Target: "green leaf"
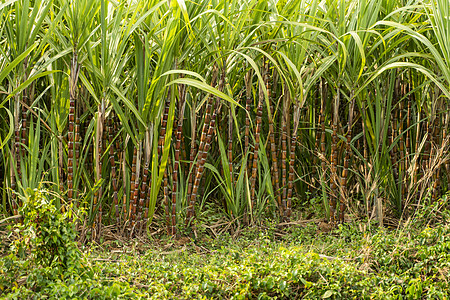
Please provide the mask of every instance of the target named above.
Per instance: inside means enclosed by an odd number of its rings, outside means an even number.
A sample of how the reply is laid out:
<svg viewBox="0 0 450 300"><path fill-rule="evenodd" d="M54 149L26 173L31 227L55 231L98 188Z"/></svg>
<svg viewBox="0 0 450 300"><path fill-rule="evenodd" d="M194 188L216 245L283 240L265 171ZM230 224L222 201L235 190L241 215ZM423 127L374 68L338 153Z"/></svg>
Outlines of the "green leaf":
<svg viewBox="0 0 450 300"><path fill-rule="evenodd" d="M334 291L332 290L327 290L322 297L322 299L326 299L330 297L334 294Z"/></svg>
<svg viewBox="0 0 450 300"><path fill-rule="evenodd" d="M242 108L243 108L240 104L227 95L215 88L205 83L194 79L188 78L181 78L171 81L165 86L169 86L175 84L181 84L188 85L194 87L195 87L204 91L207 93L214 95L231 103Z"/></svg>

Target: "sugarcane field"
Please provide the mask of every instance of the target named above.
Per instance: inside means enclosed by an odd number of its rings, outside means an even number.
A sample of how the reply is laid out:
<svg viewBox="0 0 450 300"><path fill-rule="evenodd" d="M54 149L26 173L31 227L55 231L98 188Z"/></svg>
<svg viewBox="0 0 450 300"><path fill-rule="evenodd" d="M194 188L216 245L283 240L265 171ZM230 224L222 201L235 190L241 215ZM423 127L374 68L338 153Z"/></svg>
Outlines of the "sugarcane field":
<svg viewBox="0 0 450 300"><path fill-rule="evenodd" d="M0 0L0 299L450 299L450 0L49 0Z"/></svg>

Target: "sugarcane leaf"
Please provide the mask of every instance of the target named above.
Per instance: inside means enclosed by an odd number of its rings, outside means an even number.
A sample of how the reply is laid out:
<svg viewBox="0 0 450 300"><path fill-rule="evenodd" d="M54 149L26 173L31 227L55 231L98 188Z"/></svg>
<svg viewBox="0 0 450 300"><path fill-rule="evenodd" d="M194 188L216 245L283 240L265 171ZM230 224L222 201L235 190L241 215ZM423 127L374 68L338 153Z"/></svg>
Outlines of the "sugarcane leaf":
<svg viewBox="0 0 450 300"><path fill-rule="evenodd" d="M182 84L194 87L202 90L205 92L216 96L233 104L242 108L242 106L232 98L215 88L205 83L194 79L188 78L178 78L168 83L166 86L169 86L175 84Z"/></svg>
<svg viewBox="0 0 450 300"><path fill-rule="evenodd" d="M14 120L13 116L10 111L6 108L4 107L0 107L0 109L4 109L8 115L9 119L9 127L8 132L2 142L0 138L0 151L6 145L14 132Z"/></svg>
<svg viewBox="0 0 450 300"><path fill-rule="evenodd" d="M0 83L2 83L3 79L10 74L12 70L30 54L38 45L38 43L34 43L17 57L3 69L0 73Z"/></svg>

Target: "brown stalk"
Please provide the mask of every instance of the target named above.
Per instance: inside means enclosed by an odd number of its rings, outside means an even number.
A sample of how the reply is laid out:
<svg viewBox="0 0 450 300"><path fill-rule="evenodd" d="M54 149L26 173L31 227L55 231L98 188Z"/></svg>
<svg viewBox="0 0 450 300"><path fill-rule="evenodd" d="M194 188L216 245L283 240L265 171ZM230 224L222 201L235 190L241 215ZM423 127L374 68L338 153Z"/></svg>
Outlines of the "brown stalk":
<svg viewBox="0 0 450 300"><path fill-rule="evenodd" d="M406 85L403 85L403 88L399 105L399 121L398 125L399 131L398 129L399 135L399 158L398 156L399 162L399 176L397 180L397 185L399 189L401 197L403 198L404 192L403 175L405 172L405 138L403 133L404 129L403 112L404 109L403 104L403 99L406 94Z"/></svg>
<svg viewBox="0 0 450 300"><path fill-rule="evenodd" d="M161 127L158 146L158 154L161 160L164 149L164 144L167 127L168 116L170 105L170 91L169 91L166 99L163 116L162 115ZM163 176L163 185L164 199L165 211L166 223L168 234L170 234L170 219L169 196L167 169L167 166Z"/></svg>
<svg viewBox="0 0 450 300"><path fill-rule="evenodd" d="M274 194L277 201L280 216L283 216L284 212L280 190L279 176L278 157L276 149L274 133L274 123L273 119L275 112L273 111L273 107L271 94L272 88L271 81L269 77L269 71L267 67L266 73L264 78L266 85L267 90L269 97L269 102L270 104L268 108L269 124L269 133L270 149L272 161L272 175L273 185L275 188Z"/></svg>
<svg viewBox="0 0 450 300"><path fill-rule="evenodd" d="M73 199L73 187L74 161L74 142L77 142L74 138L74 134L75 110L76 104L78 91L77 90L77 85L80 66L78 65L77 52L74 48L71 62L71 66L69 82L69 91L70 95L69 106L69 120L68 125L69 129L68 134L68 169L67 173L68 195L68 203L72 203Z"/></svg>
<svg viewBox="0 0 450 300"><path fill-rule="evenodd" d="M443 127L443 132L442 143L445 143L447 140L448 142L449 134L450 115L448 112L445 116ZM446 176L447 180L447 188L448 188L450 180L449 175L450 177L450 159L447 159L445 163ZM444 153L444 155L448 157L448 147L447 149ZM447 113L449 110L449 102L447 102Z"/></svg>
<svg viewBox="0 0 450 300"><path fill-rule="evenodd" d="M410 159L409 158L409 154L411 151L411 141L410 143L411 137L410 131L411 121L411 96L412 98L411 93L410 95L411 90L409 86L409 82L407 86L405 83L405 91L406 89L409 94L407 98L408 99L407 104L407 109L406 128L407 128L405 142L405 165L409 163ZM406 175L406 172L403 173Z"/></svg>
<svg viewBox="0 0 450 300"><path fill-rule="evenodd" d="M21 144L22 144L20 148L21 150L21 157L24 157L25 151L25 147L27 144L27 112L26 105L27 107L29 103L28 92L28 88L27 88L22 91L22 101L23 103L21 107L21 117L22 117L21 121L22 125L21 130ZM28 55L25 59L24 64L24 69L26 70L28 66L29 57ZM25 79L27 77L26 73L25 75Z"/></svg>
<svg viewBox="0 0 450 300"><path fill-rule="evenodd" d="M321 129L320 144L320 152L325 159L326 156L326 141L325 120L325 114L327 95L327 87L322 78L320 80L320 86L321 108L321 120L320 125ZM324 181L326 176L326 162L324 158L321 161L322 179L320 180Z"/></svg>
<svg viewBox="0 0 450 300"><path fill-rule="evenodd" d="M18 215L18 207L17 198L15 193L16 187L16 177L14 171L15 168L17 171L17 165L16 163L17 157L15 153L15 143L12 143L12 150L11 148L12 155L12 159L10 162L10 172L11 188L12 192L11 194L12 206L12 210L14 215Z"/></svg>
<svg viewBox="0 0 450 300"><path fill-rule="evenodd" d="M394 145L391 149L390 155L392 168L394 179L394 181L397 185L399 177L398 168L399 159L398 158L398 148L396 144L394 144L395 140L397 136L396 134L398 129L398 122L399 124L398 118L399 106L400 102L398 89L399 89L400 80L396 80L396 86L394 92L394 108L391 114L392 120L391 118L390 131L390 145Z"/></svg>
<svg viewBox="0 0 450 300"><path fill-rule="evenodd" d="M143 174L140 189L139 201L138 208L138 214L137 219L139 223L140 231L142 228L143 223L144 225L143 218L144 216L145 218L145 208L146 210L145 201L146 200L145 193L148 188L147 183L148 185L148 179L149 175L148 168L149 164L147 160L143 165L143 169L142 174Z"/></svg>
<svg viewBox="0 0 450 300"><path fill-rule="evenodd" d="M352 100L349 108L348 121L348 127L346 141L345 155L344 162L344 166L342 174L342 180L341 184L342 188L342 192L340 198L340 209L339 220L342 224L344 221L344 216L346 205L349 201L348 186L348 180L350 157L351 153L352 153L350 144L351 142L352 136L353 118L355 102L355 99L351 93L351 98Z"/></svg>
<svg viewBox="0 0 450 300"><path fill-rule="evenodd" d="M190 209L191 213L189 216L188 222L190 222L194 216L194 211L196 199L196 196L198 192L198 188L200 184L200 181L202 177L204 169L204 166L206 162L207 154L209 150L212 138L212 135L215 128L215 124L217 115L220 111L221 106L220 104L214 111L211 117L210 124L206 137L204 145L204 150L198 155L201 155L197 165L197 173L194 182L193 188L193 192L190 199Z"/></svg>
<svg viewBox="0 0 450 300"><path fill-rule="evenodd" d="M251 71L248 71L246 74L244 79L246 88L246 107L245 124L244 145L244 153L247 154L249 150L250 128L250 117L251 105L253 101L252 98L251 80L252 76ZM249 161L247 165L250 165Z"/></svg>
<svg viewBox="0 0 450 300"><path fill-rule="evenodd" d="M13 211L16 216L18 213L18 208L21 204L14 191L16 191L16 182L21 180L21 167L20 162L21 158L20 153L21 153L20 149L21 149L20 143L19 118L19 100L17 95L16 97L14 115L15 125L14 123L15 131L14 129L15 135L15 142L14 142L11 150L12 154L11 179L11 186L13 193L12 192ZM17 172L17 178L14 170L14 168Z"/></svg>
<svg viewBox="0 0 450 300"><path fill-rule="evenodd" d="M80 139L81 141L80 132L80 119L78 115L79 114L76 114L75 119L75 160L78 167L80 156ZM76 200L78 197L77 189L75 186L74 196L76 203L77 207L79 205L78 200Z"/></svg>
<svg viewBox="0 0 450 300"><path fill-rule="evenodd" d="M432 134L434 117L432 117L430 113L430 115L425 125L425 123L424 122L425 139L424 150L422 162L422 172L425 176L426 169L427 170L431 169L431 160L432 138ZM421 193L422 195L425 191L427 187L425 183L425 181L423 181L421 185Z"/></svg>
<svg viewBox="0 0 450 300"><path fill-rule="evenodd" d="M286 207L287 207L286 216L286 222L290 222L292 211L291 206L292 208L292 199L293 189L295 170L294 171L295 157L296 157L295 153L297 141L297 137L300 118L300 107L295 107L294 112L293 131L291 137L290 151L289 166L289 170L288 185Z"/></svg>
<svg viewBox="0 0 450 300"><path fill-rule="evenodd" d="M181 106L179 112L178 118L175 135L176 135L175 153L174 157L173 178L172 204L171 219L171 230L170 235L176 235L176 202L177 198L176 198L178 190L178 173L180 157L180 152L182 135L182 131L183 119L185 107L185 101L184 86L181 86L180 97Z"/></svg>
<svg viewBox="0 0 450 300"><path fill-rule="evenodd" d="M21 142L22 146L21 147L22 157L24 156L25 152L25 147L27 144L27 110L25 106L26 105L28 105L28 101L27 90L26 88L22 93L22 97L24 105L22 105L22 112L21 110L22 117L21 121L22 125L21 130Z"/></svg>
<svg viewBox="0 0 450 300"><path fill-rule="evenodd" d="M435 94L435 98L434 102L435 104L433 113L434 117L432 124L432 134L433 150L435 150L435 160L438 160L438 156L439 148L443 148L443 140L441 140L441 134L442 130L441 123L442 113L436 113L444 111L441 104L440 97L440 93L436 86ZM440 166L438 166L433 174L432 198L433 202L437 200L440 195Z"/></svg>
<svg viewBox="0 0 450 300"><path fill-rule="evenodd" d="M170 218L169 201L169 194L168 183L167 168L166 166L163 177L163 199L165 210L166 226L167 230L167 234L170 235L171 233L171 222Z"/></svg>
<svg viewBox="0 0 450 300"><path fill-rule="evenodd" d="M131 219L131 226L133 229L135 225L136 217L137 203L134 196L137 188L136 184L137 156L137 147L135 146L133 151L132 164L131 180L130 183L131 184L130 189L130 200L128 212L129 212L128 219Z"/></svg>
<svg viewBox="0 0 450 300"><path fill-rule="evenodd" d="M143 225L148 226L148 220L149 222L148 214L148 210L151 194L152 177L152 173L147 170L151 169L150 157L148 157L148 162L145 167L147 171L148 176L147 181L148 181L147 188L147 195L145 200L145 204L144 215ZM153 140L151 132L153 132L153 125L151 125L147 131L147 138L148 140L147 149L152 149Z"/></svg>
<svg viewBox="0 0 450 300"><path fill-rule="evenodd" d="M206 160L206 154L207 137L211 126L212 116L211 118L212 104L212 96L208 96L205 112L205 117L200 138L200 142L198 150L198 155L197 162L195 166L195 177L194 177L192 189L190 195L188 192L189 202L186 217L186 225L188 225L193 218L195 213L195 203L201 178L203 173L204 165L202 165ZM212 78L212 85L214 85L218 74L218 69L214 67ZM191 157L191 164L193 161L192 156ZM190 167L192 175L194 170L193 171ZM192 149L190 154L192 155ZM203 161L203 156L205 157Z"/></svg>
<svg viewBox="0 0 450 300"><path fill-rule="evenodd" d="M361 114L362 116L361 121L363 136L362 134L363 142L363 154L364 162L363 166L364 178L367 179L369 175L368 174L369 169L368 164L368 148L366 134L366 124L365 126L366 115L364 103L361 108ZM366 193L364 193L364 197L366 205L366 212L369 216L370 210L370 203ZM368 180L364 180L364 190L367 191L369 187L369 183Z"/></svg>
<svg viewBox="0 0 450 300"><path fill-rule="evenodd" d="M126 137L125 141L121 155L121 161L122 177L123 189L122 187L123 192L122 201L122 209L123 223L124 223L128 220L129 220L130 209L127 205L127 182L126 177L127 179L126 160L126 152L127 146L126 144L128 139ZM131 190L134 186L130 180L130 188Z"/></svg>
<svg viewBox="0 0 450 300"><path fill-rule="evenodd" d="M330 196L330 222L332 225L336 224L336 208L338 193L338 186L337 184L339 180L337 172L338 148L337 150L338 139L337 134L338 128L339 108L340 94L340 90L338 86L337 93L334 103L334 110L332 128L332 134L331 157L331 189L332 193Z"/></svg>
<svg viewBox="0 0 450 300"><path fill-rule="evenodd" d="M321 125L324 119L323 106L323 104L321 100L319 104L320 106L319 110L320 109L319 113L318 120L315 126L315 148L317 152L319 148L320 150L321 142ZM316 99L320 98L319 94L321 89L321 81L318 81L317 85L314 100L316 104ZM316 164L317 166L318 159L318 155L314 155L313 163L315 167Z"/></svg>
<svg viewBox="0 0 450 300"><path fill-rule="evenodd" d="M254 135L255 141L252 165L252 170L250 182L251 198L251 211L254 216L256 206L256 199L255 195L256 189L257 163L258 165L258 155L260 140L262 113L262 104L264 99L264 95L263 90L260 83L259 88L259 98L256 115L256 122L255 137Z"/></svg>
<svg viewBox="0 0 450 300"><path fill-rule="evenodd" d="M234 179L233 178L233 132L233 121L232 110L231 105L230 105L228 117L228 154L227 152L228 160L228 164L231 181L233 184Z"/></svg>
<svg viewBox="0 0 450 300"><path fill-rule="evenodd" d="M116 225L120 224L119 208L118 193L118 187L116 169L115 156L114 137L114 128L112 122L112 118L114 117L110 117L108 120L109 138L109 143L110 147L109 152L109 159L111 167L111 173L113 192L113 204L115 209Z"/></svg>
<svg viewBox="0 0 450 300"><path fill-rule="evenodd" d="M287 198L287 124L287 115L286 113L288 109L290 100L290 94L286 89L286 95L284 103L284 109L283 116L281 116L282 127L281 138L281 167L282 175L281 173L282 180L281 184L282 188L282 200L284 211L284 217L286 221L288 218L287 214L290 213L291 208Z"/></svg>
<svg viewBox="0 0 450 300"><path fill-rule="evenodd" d="M139 201L138 206L138 224L137 222L139 233L144 229L147 223L148 211L148 207L147 200L150 194L151 188L148 184L150 175L149 170L151 152L150 139L150 132L149 127L145 133L145 137L143 142L142 157L142 179L140 187ZM146 193L148 189L149 192L146 198Z"/></svg>
<svg viewBox="0 0 450 300"><path fill-rule="evenodd" d="M200 162L202 158L205 147L208 132L210 125L211 119L211 115L210 117L212 106L211 102L212 100L210 96L207 101L205 113L205 117L201 135L200 140L200 145L199 145L197 161L195 169L195 176L193 180L192 192L189 194L190 198L186 218L186 223L187 225L194 215L194 207L195 199L197 195L199 182L203 169L203 167L200 168L201 163Z"/></svg>
<svg viewBox="0 0 450 300"><path fill-rule="evenodd" d="M191 111L191 138L190 153L189 160L190 160L188 172L188 186L187 195L191 195L193 187L193 185L194 177L196 173L196 169L195 158L197 149L196 138L196 113L194 108L192 108ZM186 217L187 219L190 212L188 209Z"/></svg>

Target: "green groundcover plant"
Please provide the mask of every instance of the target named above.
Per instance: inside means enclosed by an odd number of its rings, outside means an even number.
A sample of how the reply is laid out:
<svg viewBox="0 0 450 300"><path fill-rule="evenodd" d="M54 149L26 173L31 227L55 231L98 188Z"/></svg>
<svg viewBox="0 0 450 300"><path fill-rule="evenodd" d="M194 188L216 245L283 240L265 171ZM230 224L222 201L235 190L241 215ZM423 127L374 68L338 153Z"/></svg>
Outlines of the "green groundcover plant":
<svg viewBox="0 0 450 300"><path fill-rule="evenodd" d="M21 222L14 226L10 231L16 238L11 244L5 256L1 257L0 268L0 295L8 299L43 299L47 298L58 299L93 298L102 297L112 299L120 295L126 295L129 289L127 285L116 285L103 286L101 280L96 280L94 270L86 256L78 249L76 241L75 222L70 208L63 214L54 205L55 196L44 190L34 190L28 189L23 200L24 204L20 209Z"/></svg>
<svg viewBox="0 0 450 300"><path fill-rule="evenodd" d="M450 286L447 279L450 268L450 225L441 223L431 228L412 218L407 228L394 230L380 228L370 223L358 223L343 225L330 233L322 233L317 225L287 229L282 236L276 225L248 228L235 238L226 232L214 239L203 233L195 240L186 239L177 242L171 239L156 241L159 246L136 243L123 246L117 251L118 241L96 247L91 246L85 254L77 248L73 219L69 211L61 214L52 204L52 196L41 191L27 191L28 200L21 210L23 221L14 227L15 239L0 260L0 284L1 296L9 299L256 299L447 299ZM418 214L415 218L423 218L423 214ZM431 206L424 208L429 211Z"/></svg>

